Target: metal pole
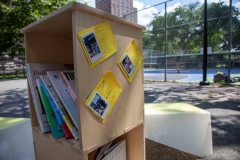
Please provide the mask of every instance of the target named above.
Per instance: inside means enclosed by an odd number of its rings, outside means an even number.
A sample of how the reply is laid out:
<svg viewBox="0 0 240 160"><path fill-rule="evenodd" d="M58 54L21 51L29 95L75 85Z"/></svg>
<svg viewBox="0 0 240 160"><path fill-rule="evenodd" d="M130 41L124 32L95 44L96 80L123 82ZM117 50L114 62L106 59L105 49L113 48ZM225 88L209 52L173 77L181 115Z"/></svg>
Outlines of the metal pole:
<svg viewBox="0 0 240 160"><path fill-rule="evenodd" d="M152 34L150 34L150 50L151 48L150 53L150 69L152 69Z"/></svg>
<svg viewBox="0 0 240 160"><path fill-rule="evenodd" d="M166 83L167 79L167 45L168 47L167 42L167 2L165 2L165 73L164 80Z"/></svg>
<svg viewBox="0 0 240 160"><path fill-rule="evenodd" d="M151 39L150 34L152 33L149 33L149 37L148 35L150 42L150 43L148 47L149 60L148 63L149 61L149 67L151 70L150 61L150 57L151 59L150 55L150 51L151 43Z"/></svg>
<svg viewBox="0 0 240 160"><path fill-rule="evenodd" d="M207 44L208 46L207 41L207 0L204 0L204 38L203 42L204 40L203 45L204 43L203 47L204 45L203 52L203 81L199 83L201 84L199 85L209 85L209 82L206 81L207 73Z"/></svg>
<svg viewBox="0 0 240 160"><path fill-rule="evenodd" d="M229 7L230 7L229 12L229 44L228 42L229 46L228 61L228 82L226 83L230 84L230 78L231 64L231 55L232 41L232 0L229 0L229 4L230 2Z"/></svg>

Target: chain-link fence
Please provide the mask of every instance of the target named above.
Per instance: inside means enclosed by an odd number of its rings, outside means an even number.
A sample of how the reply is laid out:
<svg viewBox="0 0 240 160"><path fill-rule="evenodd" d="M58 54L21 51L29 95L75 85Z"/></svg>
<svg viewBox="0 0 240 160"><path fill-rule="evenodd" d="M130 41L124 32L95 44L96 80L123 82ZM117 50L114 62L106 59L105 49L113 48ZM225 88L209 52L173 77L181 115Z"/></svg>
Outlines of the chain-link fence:
<svg viewBox="0 0 240 160"><path fill-rule="evenodd" d="M154 19L151 24L153 29L145 32L145 41L148 40L148 46L145 45L143 53L144 57L144 63L145 73L148 73L149 69L152 69L151 73L154 73L153 68L156 73L169 74L185 74L184 78L176 75L176 78L173 80L185 82L198 82L203 80L203 51L204 29L204 13L203 6L197 2L186 6L181 6L165 16L159 16ZM236 0L234 1L228 1L208 4L207 17L207 42L208 46L207 50L207 80L213 82L215 73L230 75L231 78L236 77L240 77L240 2ZM166 75L161 80L168 81L170 76ZM167 18L165 23L165 17Z"/></svg>
<svg viewBox="0 0 240 160"><path fill-rule="evenodd" d="M155 50L152 56L144 56L144 63L145 73L167 74L166 77L166 81L170 81L189 82L199 82L203 80L203 54L183 54L179 55L159 56L153 55L157 53ZM229 54L228 52L223 53L209 53L207 57L207 80L210 82L214 82L214 75L221 73L226 75L230 72L231 78L240 77L240 52L232 52L230 61L228 60ZM159 76L162 78L158 79L158 76L151 76L150 80L160 80L164 81L165 76ZM215 82L219 82L223 83L221 78L220 80L215 80ZM144 53L148 53L149 51L144 50ZM179 76L179 74L186 75L184 76ZM168 68L165 70L165 66ZM147 75L145 79L148 79ZM228 69L230 66L230 71ZM227 81L227 75L226 79Z"/></svg>

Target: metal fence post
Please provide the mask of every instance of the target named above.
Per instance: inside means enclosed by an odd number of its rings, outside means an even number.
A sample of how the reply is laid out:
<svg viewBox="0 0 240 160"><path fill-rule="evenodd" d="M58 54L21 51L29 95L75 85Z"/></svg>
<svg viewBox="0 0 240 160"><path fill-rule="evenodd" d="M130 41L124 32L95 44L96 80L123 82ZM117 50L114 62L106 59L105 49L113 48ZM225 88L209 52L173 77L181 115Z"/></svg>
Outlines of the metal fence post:
<svg viewBox="0 0 240 160"><path fill-rule="evenodd" d="M203 81L200 82L200 85L208 85L211 83L207 82L206 76L207 78L207 45L208 47L207 38L207 22L208 24L207 19L207 0L204 0L204 46L203 51L204 49L203 54Z"/></svg>
<svg viewBox="0 0 240 160"><path fill-rule="evenodd" d="M167 4L165 1L165 73L164 80L166 83L167 79L167 53L168 49L167 40Z"/></svg>
<svg viewBox="0 0 240 160"><path fill-rule="evenodd" d="M230 84L230 80L231 68L231 57L232 41L232 0L229 0L229 4L230 2L229 6L230 10L229 8L229 44L228 42L229 46L228 61L228 79L227 84Z"/></svg>

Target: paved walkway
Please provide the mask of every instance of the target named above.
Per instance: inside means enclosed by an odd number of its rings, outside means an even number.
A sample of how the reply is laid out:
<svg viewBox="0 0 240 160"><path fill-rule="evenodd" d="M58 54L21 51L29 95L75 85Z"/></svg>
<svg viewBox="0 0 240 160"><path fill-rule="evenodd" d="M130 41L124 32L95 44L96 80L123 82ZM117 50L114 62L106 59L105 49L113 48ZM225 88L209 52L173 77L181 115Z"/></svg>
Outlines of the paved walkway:
<svg viewBox="0 0 240 160"><path fill-rule="evenodd" d="M11 80L0 80L0 117L15 117L30 118L30 111L28 103L28 97L27 84L27 80L25 79L13 79Z"/></svg>
<svg viewBox="0 0 240 160"><path fill-rule="evenodd" d="M146 160L171 160L175 159L188 160L192 159L217 160L240 160L240 91L240 87L232 87L226 86L224 87L213 85L206 87L200 87L199 85L178 83L154 82L148 82L144 84L144 103L165 102L186 102L211 112L213 144L213 156L206 158L200 158L154 142L146 139ZM17 79L15 80L0 80L0 117L22 117L29 118L28 96L27 89L27 83L26 79Z"/></svg>

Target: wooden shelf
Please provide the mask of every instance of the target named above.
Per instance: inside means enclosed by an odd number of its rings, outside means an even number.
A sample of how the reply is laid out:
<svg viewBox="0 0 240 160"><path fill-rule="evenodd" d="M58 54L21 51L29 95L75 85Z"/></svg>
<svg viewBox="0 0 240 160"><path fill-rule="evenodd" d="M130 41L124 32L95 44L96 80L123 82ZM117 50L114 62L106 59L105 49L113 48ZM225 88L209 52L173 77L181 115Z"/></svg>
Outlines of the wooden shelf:
<svg viewBox="0 0 240 160"><path fill-rule="evenodd" d="M115 16L108 13L76 2L72 2L58 10L27 26L21 29L21 33L25 35L25 45L26 63L70 63L74 64L74 69L76 82L77 108L77 113L79 120L78 130L80 135L79 142L72 139L68 140L63 138L56 140L52 138L51 134L43 134L39 131L38 124L31 95L29 98L29 102L34 141L35 151L37 159L54 159L65 159L86 159L99 147L114 139L118 140L126 138L128 160L138 160L145 159L144 152L144 131L143 127L144 107L143 66L139 68L132 82L129 83L117 64L118 60L132 39L135 40L142 53L142 30L146 28L133 22ZM118 48L117 52L93 68L90 68L76 33L105 21L109 21L112 32ZM103 75L108 71L112 71L113 75L117 80L123 91L112 110L105 123L101 123L97 117L84 105L86 98ZM29 89L29 96L31 94ZM66 158L68 156L71 158Z"/></svg>

